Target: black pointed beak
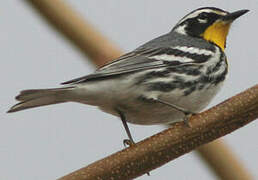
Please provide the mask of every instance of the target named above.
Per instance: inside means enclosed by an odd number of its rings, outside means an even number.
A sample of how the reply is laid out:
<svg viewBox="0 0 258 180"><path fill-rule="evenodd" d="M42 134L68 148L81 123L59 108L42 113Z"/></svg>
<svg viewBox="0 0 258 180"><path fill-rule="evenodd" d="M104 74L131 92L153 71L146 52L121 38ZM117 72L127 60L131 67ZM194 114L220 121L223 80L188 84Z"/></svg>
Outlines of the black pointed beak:
<svg viewBox="0 0 258 180"><path fill-rule="evenodd" d="M241 10L231 13L229 13L229 14L223 17L223 21L231 21L231 22L243 15L249 11L250 10Z"/></svg>

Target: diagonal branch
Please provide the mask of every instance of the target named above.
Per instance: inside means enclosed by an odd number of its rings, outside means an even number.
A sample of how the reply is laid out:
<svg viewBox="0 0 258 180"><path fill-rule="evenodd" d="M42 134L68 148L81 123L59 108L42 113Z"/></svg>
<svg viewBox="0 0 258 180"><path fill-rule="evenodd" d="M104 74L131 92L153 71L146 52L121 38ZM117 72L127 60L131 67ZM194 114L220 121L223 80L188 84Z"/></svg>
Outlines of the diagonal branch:
<svg viewBox="0 0 258 180"><path fill-rule="evenodd" d="M83 54L95 60L94 61L96 65L100 66L106 63L110 60L116 58L121 55L121 53L116 46L112 43L91 25L76 12L65 3L61 0L27 0L24 2L27 2L37 9L43 17L47 18L47 22L51 25L68 39L72 42L72 44L79 48Z"/></svg>
<svg viewBox="0 0 258 180"><path fill-rule="evenodd" d="M183 122L177 123L169 129L157 134L138 143L130 147L105 158L62 178L59 180L65 180L72 179L81 180L110 179L123 180L135 178L156 168L168 162L193 150L201 145L205 144L234 131L235 130L255 120L258 116L258 85L253 87L206 111L192 117L191 117L190 122L191 128L185 126Z"/></svg>
<svg viewBox="0 0 258 180"><path fill-rule="evenodd" d="M223 141L219 139L220 140L213 141L213 142L199 147L197 152L201 153L201 158L205 161L207 161L207 165L213 170L215 174L219 176L218 179L229 180L241 180L254 179L248 173L243 166L243 164L239 163L235 158L235 154L231 154L233 153L229 147ZM220 147L219 149L217 148ZM216 155L219 154L221 155Z"/></svg>
<svg viewBox="0 0 258 180"><path fill-rule="evenodd" d="M24 0L28 3L32 5L35 9L39 11L43 18L45 18L51 25L68 39L86 55L89 56L94 63L99 66L105 64L109 59L113 59L119 56L121 53L109 40L102 35L87 22L83 19L71 8L67 4L60 0L46 0L42 1L34 0ZM251 179L249 174L234 155L232 153L225 145L221 140L220 143L215 143L215 142L207 144L198 148L197 151L201 157L205 160L214 172L222 179L237 179L234 177L241 177L241 179ZM224 158L225 153L227 154L228 158Z"/></svg>

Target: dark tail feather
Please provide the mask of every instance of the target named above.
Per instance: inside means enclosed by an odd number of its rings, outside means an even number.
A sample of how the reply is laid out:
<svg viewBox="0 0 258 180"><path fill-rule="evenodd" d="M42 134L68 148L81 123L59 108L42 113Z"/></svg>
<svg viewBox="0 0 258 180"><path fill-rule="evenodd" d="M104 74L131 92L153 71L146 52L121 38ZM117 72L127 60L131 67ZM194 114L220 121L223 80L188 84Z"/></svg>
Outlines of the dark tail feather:
<svg viewBox="0 0 258 180"><path fill-rule="evenodd" d="M45 89L25 90L20 92L20 94L15 98L21 103L18 103L12 107L10 109L8 112L9 113L18 111L26 109L31 108L48 105L66 102L67 100L65 97L67 93L72 87L68 87L66 88L46 89Z"/></svg>

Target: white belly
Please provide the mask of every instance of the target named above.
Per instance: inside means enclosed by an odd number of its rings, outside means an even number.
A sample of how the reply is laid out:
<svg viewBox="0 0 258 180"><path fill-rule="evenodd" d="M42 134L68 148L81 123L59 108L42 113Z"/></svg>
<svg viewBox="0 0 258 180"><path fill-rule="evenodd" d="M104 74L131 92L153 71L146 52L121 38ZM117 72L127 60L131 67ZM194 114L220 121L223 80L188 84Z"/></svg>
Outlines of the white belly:
<svg viewBox="0 0 258 180"><path fill-rule="evenodd" d="M108 113L118 116L117 112L114 110L117 108L124 113L127 121L131 123L138 124L147 125L160 124L171 123L183 120L184 114L176 110L169 106L161 104L157 102L149 101L142 101L139 97L143 92L141 87L130 86L133 84L125 80L124 82L119 82L119 87L117 87L117 82L111 80L109 81L102 81L97 84L93 83L88 83L87 86L83 86L77 90L78 100L74 95L73 101L91 105L98 106L102 110ZM147 94L143 94L148 97L153 97L161 99L164 101L171 103L193 112L198 112L208 105L212 98L216 95L222 84L213 85L208 88L204 88L201 90L193 91L190 95L186 96L183 95L182 91L178 90L173 91L168 93L160 93L162 92ZM85 100L83 100L82 96L85 96Z"/></svg>
<svg viewBox="0 0 258 180"><path fill-rule="evenodd" d="M127 104L121 104L120 107L123 112L124 112L128 122L136 124L148 125L157 124L162 124L171 123L183 120L184 114L176 110L172 107L162 104L158 102L146 102L133 99ZM221 86L219 85L215 87L210 87L209 89L205 89L200 91L196 91L191 94L187 96L180 95L179 97L177 92L160 95L158 98L170 103L176 105L185 109L192 112L199 112L206 107L217 93ZM102 110L106 111L105 107L101 107Z"/></svg>

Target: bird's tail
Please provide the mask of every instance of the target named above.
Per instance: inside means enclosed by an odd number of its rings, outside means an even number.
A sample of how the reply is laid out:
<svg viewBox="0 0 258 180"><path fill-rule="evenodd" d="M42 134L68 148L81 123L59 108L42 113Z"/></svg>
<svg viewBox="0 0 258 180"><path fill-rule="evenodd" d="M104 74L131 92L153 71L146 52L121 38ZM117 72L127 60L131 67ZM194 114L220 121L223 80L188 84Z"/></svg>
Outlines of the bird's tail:
<svg viewBox="0 0 258 180"><path fill-rule="evenodd" d="M66 102L68 101L67 94L73 87L68 87L64 88L46 89L37 89L27 90L21 91L19 95L17 97L16 95L16 100L21 101L15 105L13 107L12 106L8 112L9 113L18 111L26 109L31 108L48 105Z"/></svg>

